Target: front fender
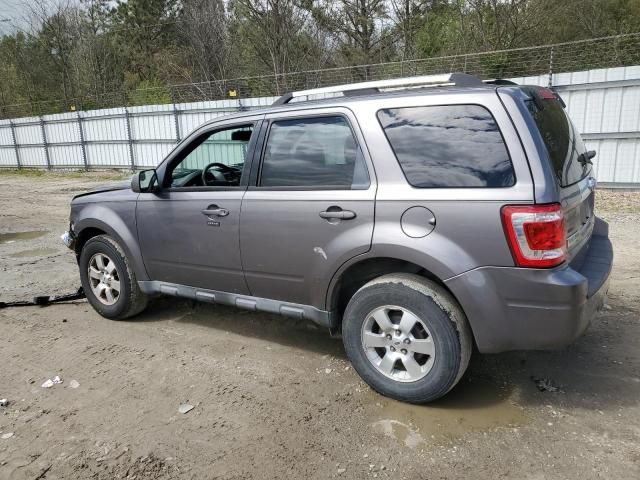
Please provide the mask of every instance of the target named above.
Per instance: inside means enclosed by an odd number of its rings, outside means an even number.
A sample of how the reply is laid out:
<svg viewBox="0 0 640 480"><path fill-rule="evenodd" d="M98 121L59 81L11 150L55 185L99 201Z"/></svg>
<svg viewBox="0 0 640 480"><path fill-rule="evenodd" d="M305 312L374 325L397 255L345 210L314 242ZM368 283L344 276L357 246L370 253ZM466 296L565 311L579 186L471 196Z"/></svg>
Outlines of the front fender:
<svg viewBox="0 0 640 480"><path fill-rule="evenodd" d="M117 241L123 249L132 268L138 280L149 280L142 258L138 240L135 216L135 201L131 202L121 202L92 203L81 205L73 219L74 227L74 232L77 236L81 235L83 230L90 228L95 228L105 232Z"/></svg>

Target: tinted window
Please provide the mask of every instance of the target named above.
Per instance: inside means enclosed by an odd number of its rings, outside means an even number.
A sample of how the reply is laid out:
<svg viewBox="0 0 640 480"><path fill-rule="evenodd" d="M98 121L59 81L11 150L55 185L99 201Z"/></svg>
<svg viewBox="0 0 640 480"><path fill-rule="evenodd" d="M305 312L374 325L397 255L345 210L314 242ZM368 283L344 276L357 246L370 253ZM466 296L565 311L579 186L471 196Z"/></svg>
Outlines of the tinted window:
<svg viewBox="0 0 640 480"><path fill-rule="evenodd" d="M535 121L547 149L552 167L561 185L565 186L575 183L585 177L590 170L584 166L578 160L580 154L584 153L586 149L580 136L577 132L561 104L558 100L545 98L537 104L533 101L528 101L527 106Z"/></svg>
<svg viewBox="0 0 640 480"><path fill-rule="evenodd" d="M379 111L378 116L407 180L412 186L423 188L454 187L506 187L514 185L515 177L510 159L498 127L490 113L483 107L472 105L457 105L455 106L437 106L390 109Z"/></svg>
<svg viewBox="0 0 640 480"><path fill-rule="evenodd" d="M343 116L328 117L277 121L272 123L265 151L262 168L260 185L271 187L333 187L342 189L355 188L367 188L370 183L362 153L355 140L349 126Z"/></svg>

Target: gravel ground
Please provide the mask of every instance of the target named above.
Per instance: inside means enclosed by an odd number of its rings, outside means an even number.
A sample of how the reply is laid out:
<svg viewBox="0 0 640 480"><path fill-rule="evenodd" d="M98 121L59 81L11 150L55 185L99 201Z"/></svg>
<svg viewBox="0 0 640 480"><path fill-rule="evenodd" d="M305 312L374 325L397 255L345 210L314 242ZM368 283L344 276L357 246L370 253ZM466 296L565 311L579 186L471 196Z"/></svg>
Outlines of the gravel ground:
<svg viewBox="0 0 640 480"><path fill-rule="evenodd" d="M0 398L8 398L10 405L0 408L0 479L103 479L126 478L147 479L382 478L411 479L497 478L540 479L640 479L640 355L638 350L640 299L640 258L637 254L640 216L640 194L598 192L598 213L609 221L616 254L608 304L583 337L565 351L474 355L465 378L445 399L428 406L409 406L381 397L367 387L348 364L340 341L311 325L276 316L170 299L157 299L144 314L132 321L114 322L99 317L85 301L43 308L31 307L0 310ZM74 194L105 181L105 174L33 176L0 172L0 299L4 301L72 291L80 284L73 256L61 244L58 237L66 227L69 201ZM44 389L42 383L58 374L64 382ZM184 415L177 410L184 402L196 407ZM549 390L540 392L531 377L539 379Z"/></svg>

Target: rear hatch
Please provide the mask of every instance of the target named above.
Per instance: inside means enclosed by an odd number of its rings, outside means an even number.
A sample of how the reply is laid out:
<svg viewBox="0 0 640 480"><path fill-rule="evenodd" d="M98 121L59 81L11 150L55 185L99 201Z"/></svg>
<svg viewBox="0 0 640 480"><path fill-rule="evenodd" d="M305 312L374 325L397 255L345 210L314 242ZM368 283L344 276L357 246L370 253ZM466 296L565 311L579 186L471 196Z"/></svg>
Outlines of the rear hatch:
<svg viewBox="0 0 640 480"><path fill-rule="evenodd" d="M596 152L588 152L578 132L569 117L564 107L564 103L556 93L548 89L540 87L521 87L531 97L526 102L527 108L534 120L547 151L546 159L555 175L564 216L567 239L567 260L574 264L582 262L582 258L587 249L594 225L594 192L595 182L591 160Z"/></svg>

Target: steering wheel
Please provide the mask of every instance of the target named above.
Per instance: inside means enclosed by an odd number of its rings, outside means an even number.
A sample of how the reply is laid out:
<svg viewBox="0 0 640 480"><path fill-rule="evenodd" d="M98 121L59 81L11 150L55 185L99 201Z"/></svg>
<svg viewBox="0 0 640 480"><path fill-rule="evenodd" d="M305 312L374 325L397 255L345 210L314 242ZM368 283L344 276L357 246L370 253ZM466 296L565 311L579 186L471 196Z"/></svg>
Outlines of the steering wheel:
<svg viewBox="0 0 640 480"><path fill-rule="evenodd" d="M221 181L223 182L227 180L224 174L225 172L228 173L234 172L234 169L224 164L218 162L214 162L205 166L202 170L202 181L204 186L209 185L207 178L207 174L211 175L215 181ZM210 171L208 170L213 167L215 167L222 171L212 170Z"/></svg>

